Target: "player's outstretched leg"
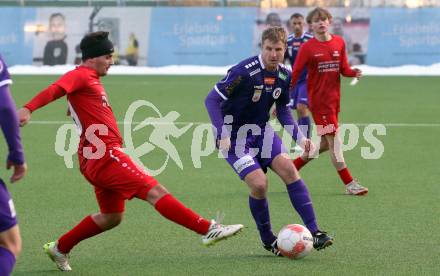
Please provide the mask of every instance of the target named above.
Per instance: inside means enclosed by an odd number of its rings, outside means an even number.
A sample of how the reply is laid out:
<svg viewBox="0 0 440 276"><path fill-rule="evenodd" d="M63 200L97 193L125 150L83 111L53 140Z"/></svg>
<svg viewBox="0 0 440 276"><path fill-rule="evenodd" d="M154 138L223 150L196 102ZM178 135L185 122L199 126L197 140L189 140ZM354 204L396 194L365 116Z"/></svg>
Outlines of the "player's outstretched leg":
<svg viewBox="0 0 440 276"><path fill-rule="evenodd" d="M64 254L59 251L57 246L57 242L53 241L53 242L46 243L43 247L43 248L45 252L54 263L55 263L59 270L64 271L70 271L72 270L69 264L69 258L68 254Z"/></svg>
<svg viewBox="0 0 440 276"><path fill-rule="evenodd" d="M207 233L202 237L202 241L204 245L209 246L213 245L217 242L228 238L238 233L242 230L243 226L242 224L228 225L223 225L218 223L214 220L211 220L211 224Z"/></svg>
<svg viewBox="0 0 440 276"><path fill-rule="evenodd" d="M214 220L210 221L207 220L189 208L188 208L178 200L171 194L167 192L165 188L159 184L158 184L148 192L147 201L153 204L155 208L161 215L170 220L195 232L203 236L202 239L203 244L208 245L212 245L219 241L223 240L236 234L242 230L243 225L239 224L231 225L222 225Z"/></svg>

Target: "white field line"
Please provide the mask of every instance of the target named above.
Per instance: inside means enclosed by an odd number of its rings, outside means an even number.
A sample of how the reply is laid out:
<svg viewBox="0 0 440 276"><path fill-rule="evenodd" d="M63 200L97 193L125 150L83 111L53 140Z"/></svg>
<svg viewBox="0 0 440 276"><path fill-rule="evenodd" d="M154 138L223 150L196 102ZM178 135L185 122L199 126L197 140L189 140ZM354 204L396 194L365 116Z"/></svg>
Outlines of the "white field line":
<svg viewBox="0 0 440 276"><path fill-rule="evenodd" d="M440 127L440 123L379 123L376 122L372 123L355 123L353 125L361 126L365 126L374 124L378 124L383 125L389 127ZM54 125L69 124L73 124L73 121L30 121L29 124L42 125ZM152 125L168 124L183 125L193 124L195 125L210 124L210 122L156 122L154 123L149 123ZM118 121L117 124L119 125L130 124L129 122L126 123L122 121ZM137 126L140 122L135 121L130 123ZM354 123L339 123L342 124L352 124Z"/></svg>

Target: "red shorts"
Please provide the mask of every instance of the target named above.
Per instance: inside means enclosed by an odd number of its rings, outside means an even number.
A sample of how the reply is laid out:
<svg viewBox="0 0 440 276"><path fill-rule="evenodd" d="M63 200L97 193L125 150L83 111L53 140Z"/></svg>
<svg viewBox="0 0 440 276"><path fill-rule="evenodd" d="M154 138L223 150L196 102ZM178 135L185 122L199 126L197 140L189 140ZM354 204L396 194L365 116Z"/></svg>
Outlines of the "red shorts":
<svg viewBox="0 0 440 276"><path fill-rule="evenodd" d="M337 131L338 127L338 115L336 114L312 114L315 123L317 128L317 133L319 136L328 135L335 135Z"/></svg>
<svg viewBox="0 0 440 276"><path fill-rule="evenodd" d="M116 213L123 212L125 208L125 200L135 197L145 200L150 189L159 183L118 147L107 148L103 157L99 159L82 160L81 171L87 180L94 186L95 190L96 198L102 213Z"/></svg>

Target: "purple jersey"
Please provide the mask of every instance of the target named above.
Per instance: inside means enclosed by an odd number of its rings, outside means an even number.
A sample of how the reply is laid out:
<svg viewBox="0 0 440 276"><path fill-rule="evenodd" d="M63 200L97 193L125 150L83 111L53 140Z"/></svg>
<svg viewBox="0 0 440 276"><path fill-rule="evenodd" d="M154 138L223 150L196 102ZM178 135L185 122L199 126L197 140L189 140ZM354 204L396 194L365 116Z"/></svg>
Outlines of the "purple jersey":
<svg viewBox="0 0 440 276"><path fill-rule="evenodd" d="M234 128L247 124L255 124L261 126L266 124L270 117L270 108L274 103L286 106L289 102L289 88L291 77L291 73L282 63L275 72L266 71L260 56L255 56L250 58L246 59L229 69L227 75L215 85L214 90L225 100L221 105L222 112L223 116L232 115Z"/></svg>
<svg viewBox="0 0 440 276"><path fill-rule="evenodd" d="M12 82L6 65L3 61L2 57L0 55L0 126L3 133L6 139L8 146L9 151L8 160L12 161L17 164L23 164L24 162L23 148L21 144L18 119L17 117L15 104L9 90L9 86Z"/></svg>
<svg viewBox="0 0 440 276"><path fill-rule="evenodd" d="M22 150L18 134L18 121L15 122L16 126L15 129L10 127L14 122L10 120L15 118L9 116L12 112L15 116L15 105L12 106L10 95L8 90L4 90L6 86L12 83L8 70L0 55L0 126L5 136L9 143L8 144L10 151L9 159L18 162L24 161ZM3 181L0 178L0 232L6 231L18 223L17 222L13 202ZM14 153L11 155L11 151Z"/></svg>
<svg viewBox="0 0 440 276"><path fill-rule="evenodd" d="M8 85L12 83L12 80L10 79L10 75L7 69L6 65L3 60L2 56L0 54L0 87L5 86L3 85Z"/></svg>
<svg viewBox="0 0 440 276"><path fill-rule="evenodd" d="M296 57L298 53L300 46L309 40L309 39L313 38L312 34L305 32L300 38L296 38L294 34L290 34L288 37L287 43L287 47L286 51L285 56L289 61L292 67L294 65ZM298 81L298 82L302 82L306 80L307 75L307 71L308 70L304 69Z"/></svg>

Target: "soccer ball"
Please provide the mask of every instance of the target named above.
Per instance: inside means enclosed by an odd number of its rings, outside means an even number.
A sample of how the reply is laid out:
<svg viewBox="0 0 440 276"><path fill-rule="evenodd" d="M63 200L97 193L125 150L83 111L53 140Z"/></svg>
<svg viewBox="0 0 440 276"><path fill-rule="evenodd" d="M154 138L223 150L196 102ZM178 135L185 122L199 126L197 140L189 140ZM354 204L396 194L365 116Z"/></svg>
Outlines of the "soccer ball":
<svg viewBox="0 0 440 276"><path fill-rule="evenodd" d="M313 238L309 230L305 227L301 225L297 224L290 224L283 227L278 234L277 245L282 255L291 259L299 259L303 258L308 255L311 251L313 247Z"/></svg>

